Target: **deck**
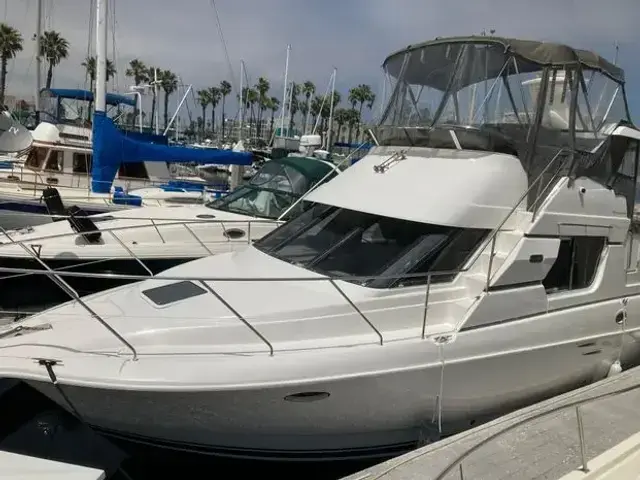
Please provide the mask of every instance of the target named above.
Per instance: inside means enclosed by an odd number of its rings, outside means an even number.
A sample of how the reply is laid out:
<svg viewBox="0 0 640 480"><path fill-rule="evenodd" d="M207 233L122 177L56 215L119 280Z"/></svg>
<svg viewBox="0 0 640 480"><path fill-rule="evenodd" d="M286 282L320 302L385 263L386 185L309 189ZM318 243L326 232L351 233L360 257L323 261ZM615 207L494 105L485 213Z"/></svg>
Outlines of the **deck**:
<svg viewBox="0 0 640 480"><path fill-rule="evenodd" d="M589 461L595 467L601 455L640 431L640 366L591 385L525 408L465 432L445 439L347 477L350 480L438 480L471 479L475 480L532 479L558 479L573 472L580 472L580 478L586 477L582 470L583 456L589 469ZM581 446L578 415L575 403L582 403L579 410L583 428L583 441ZM448 467L448 474L441 476ZM603 394L603 398L592 400Z"/></svg>
<svg viewBox="0 0 640 480"><path fill-rule="evenodd" d="M105 479L105 474L102 470L81 466L58 462L19 454L0 451L0 478L8 480L47 480L51 479L70 480L101 480Z"/></svg>

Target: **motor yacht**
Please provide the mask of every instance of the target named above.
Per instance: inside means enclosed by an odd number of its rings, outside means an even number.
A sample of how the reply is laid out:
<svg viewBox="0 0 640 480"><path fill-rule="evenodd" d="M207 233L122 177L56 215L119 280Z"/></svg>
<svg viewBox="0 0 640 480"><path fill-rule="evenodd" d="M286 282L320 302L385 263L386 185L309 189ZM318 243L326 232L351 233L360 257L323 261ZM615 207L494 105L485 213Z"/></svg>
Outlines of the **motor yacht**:
<svg viewBox="0 0 640 480"><path fill-rule="evenodd" d="M390 54L383 64L393 88L379 126L372 131L376 143L362 159L308 195L310 207L245 249L190 261L138 282L71 301L4 328L0 334L0 376L23 380L96 429L113 436L163 447L242 457L298 460L385 456L414 447L419 441L457 432L514 409L595 381L638 363L640 352L640 230L633 218L640 133L629 121L623 71L597 54L558 44L484 36L440 38ZM76 272L45 272L58 283L71 280Z"/></svg>

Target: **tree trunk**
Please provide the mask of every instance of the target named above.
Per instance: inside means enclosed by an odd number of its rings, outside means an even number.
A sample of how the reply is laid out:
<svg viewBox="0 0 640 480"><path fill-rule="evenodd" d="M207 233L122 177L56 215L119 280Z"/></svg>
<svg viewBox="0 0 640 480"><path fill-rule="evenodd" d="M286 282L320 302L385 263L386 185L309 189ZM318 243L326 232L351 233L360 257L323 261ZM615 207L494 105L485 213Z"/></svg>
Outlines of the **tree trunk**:
<svg viewBox="0 0 640 480"><path fill-rule="evenodd" d="M226 96L223 96L222 99L222 139L224 142L225 132L225 100Z"/></svg>
<svg viewBox="0 0 640 480"><path fill-rule="evenodd" d="M304 128L303 133L306 134L307 132L308 123L310 111L310 96L307 96L306 103L306 109L307 113L306 114Z"/></svg>
<svg viewBox="0 0 640 480"><path fill-rule="evenodd" d="M51 88L53 71L53 64L50 62L48 66L48 69L46 83L46 88L49 89Z"/></svg>
<svg viewBox="0 0 640 480"><path fill-rule="evenodd" d="M4 108L5 98L6 79L7 73L7 58L4 54L0 59L0 107Z"/></svg>
<svg viewBox="0 0 640 480"><path fill-rule="evenodd" d="M205 137L206 119L205 121L206 115L206 105L204 106L202 106L202 129L201 134L202 132L202 137L201 141L204 141Z"/></svg>
<svg viewBox="0 0 640 480"><path fill-rule="evenodd" d="M275 112L273 109L272 111L270 124L270 128L269 139L271 139L273 135L274 127L274 120Z"/></svg>
<svg viewBox="0 0 640 480"><path fill-rule="evenodd" d="M151 121L150 122L152 133L153 133L154 126L155 122L156 99L156 96L154 91L154 94L152 98Z"/></svg>
<svg viewBox="0 0 640 480"><path fill-rule="evenodd" d="M258 113L258 117L256 131L256 137L261 138L262 128L262 121L263 111L261 106L259 106Z"/></svg>
<svg viewBox="0 0 640 480"><path fill-rule="evenodd" d="M212 115L211 119L212 131L212 136L216 135L215 134L215 107L212 106Z"/></svg>
<svg viewBox="0 0 640 480"><path fill-rule="evenodd" d="M169 98L169 94L165 92L164 99L164 129L166 130L168 126L168 110Z"/></svg>
<svg viewBox="0 0 640 480"><path fill-rule="evenodd" d="M362 111L364 103L362 102L360 102L359 111L359 115L357 129L357 138L359 138L362 132L361 133L362 127L361 129L362 123Z"/></svg>
<svg viewBox="0 0 640 480"><path fill-rule="evenodd" d="M291 131L293 130L294 124L294 115L292 111L290 115L289 127L287 132L287 136L290 137L292 137Z"/></svg>

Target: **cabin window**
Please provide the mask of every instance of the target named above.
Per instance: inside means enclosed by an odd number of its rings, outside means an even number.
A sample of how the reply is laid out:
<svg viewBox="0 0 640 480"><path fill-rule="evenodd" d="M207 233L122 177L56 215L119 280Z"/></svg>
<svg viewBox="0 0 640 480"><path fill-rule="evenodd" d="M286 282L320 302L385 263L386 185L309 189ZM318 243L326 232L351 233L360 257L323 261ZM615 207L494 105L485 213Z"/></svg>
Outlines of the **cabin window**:
<svg viewBox="0 0 640 480"><path fill-rule="evenodd" d="M91 172L92 162L92 155L87 153L73 153L73 173L87 173Z"/></svg>
<svg viewBox="0 0 640 480"><path fill-rule="evenodd" d="M62 151L58 150L51 150L44 169L50 171L63 172L63 161L64 155Z"/></svg>
<svg viewBox="0 0 640 480"><path fill-rule="evenodd" d="M332 277L344 277L348 281L374 288L426 284L428 273L445 270L459 270L469 254L487 234L489 230L455 228L416 222L319 204L315 204L309 210L275 230L254 244L257 248L277 258ZM455 274L433 276L431 283L451 281Z"/></svg>
<svg viewBox="0 0 640 480"><path fill-rule="evenodd" d="M25 163L26 166L33 169L41 169L49 149L36 147L29 152L28 157Z"/></svg>
<svg viewBox="0 0 640 480"><path fill-rule="evenodd" d="M603 251L606 244L606 238L600 237L572 237L561 240L556 261L543 281L546 291L550 293L587 288L592 284Z"/></svg>
<svg viewBox="0 0 640 480"><path fill-rule="evenodd" d="M126 178L149 179L148 174L145 166L143 162L138 162L134 163L122 163L119 169L118 174L119 178Z"/></svg>

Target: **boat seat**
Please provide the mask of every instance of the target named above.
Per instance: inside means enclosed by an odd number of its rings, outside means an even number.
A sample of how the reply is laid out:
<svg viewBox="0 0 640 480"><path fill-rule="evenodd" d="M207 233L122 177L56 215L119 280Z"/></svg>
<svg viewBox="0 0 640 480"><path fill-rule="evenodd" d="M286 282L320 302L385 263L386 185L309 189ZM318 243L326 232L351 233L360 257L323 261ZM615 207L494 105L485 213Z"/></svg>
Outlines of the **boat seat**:
<svg viewBox="0 0 640 480"><path fill-rule="evenodd" d="M91 218L88 217L86 212L80 208L74 205L67 210L68 220L73 230L78 233L81 233L85 240L89 243L100 243L101 233Z"/></svg>
<svg viewBox="0 0 640 480"><path fill-rule="evenodd" d="M43 190L41 200L44 200L48 213L53 216L53 221L60 221L65 219L59 216L66 216L67 212L65 208L60 195L57 189L53 187L48 187Z"/></svg>

